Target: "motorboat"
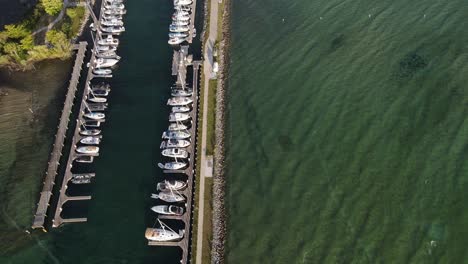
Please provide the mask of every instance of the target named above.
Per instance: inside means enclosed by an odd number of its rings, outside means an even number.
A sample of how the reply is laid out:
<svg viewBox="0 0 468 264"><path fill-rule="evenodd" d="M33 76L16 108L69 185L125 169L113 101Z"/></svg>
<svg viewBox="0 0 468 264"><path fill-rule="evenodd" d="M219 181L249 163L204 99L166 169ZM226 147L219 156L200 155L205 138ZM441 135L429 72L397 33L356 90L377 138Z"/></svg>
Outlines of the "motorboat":
<svg viewBox="0 0 468 264"><path fill-rule="evenodd" d="M184 208L182 207L177 206L173 205L157 205L159 206L154 206L150 209L153 211L159 214L166 215L175 215L179 216L183 214L184 212Z"/></svg>
<svg viewBox="0 0 468 264"><path fill-rule="evenodd" d="M181 122L189 120L191 118L189 114L183 113L170 113L169 118L169 122Z"/></svg>
<svg viewBox="0 0 468 264"><path fill-rule="evenodd" d="M85 119L84 122L84 126L87 127L91 127L96 128L100 127L101 123L102 122L99 122L103 120L97 120Z"/></svg>
<svg viewBox="0 0 468 264"><path fill-rule="evenodd" d="M190 134L188 131L180 130L182 131L167 131L163 132L162 138L167 139L185 139L190 138L191 135Z"/></svg>
<svg viewBox="0 0 468 264"><path fill-rule="evenodd" d="M104 113L96 112L91 112L84 114L84 117L91 119L96 120L104 119L105 118L105 114Z"/></svg>
<svg viewBox="0 0 468 264"><path fill-rule="evenodd" d="M192 10L190 6L178 5L176 6L174 6L174 10L178 11L182 11L191 12L191 10Z"/></svg>
<svg viewBox="0 0 468 264"><path fill-rule="evenodd" d="M96 47L97 51L100 52L112 51L116 51L117 49L118 48L114 46L104 45L99 45L99 43Z"/></svg>
<svg viewBox="0 0 468 264"><path fill-rule="evenodd" d="M158 163L158 165L161 169L168 170L179 170L184 168L188 165L186 163L182 162L170 162L166 163Z"/></svg>
<svg viewBox="0 0 468 264"><path fill-rule="evenodd" d="M179 97L192 96L192 90L186 89L172 89L171 94L171 95L175 97Z"/></svg>
<svg viewBox="0 0 468 264"><path fill-rule="evenodd" d="M182 158L184 159L188 158L188 153L186 150L177 148L168 148L170 149L165 149L161 152L163 156L173 158Z"/></svg>
<svg viewBox="0 0 468 264"><path fill-rule="evenodd" d="M159 191L166 192L175 191L179 191L184 190L187 186L187 182L183 181L173 180L166 180L162 182L159 182L157 185L157 190Z"/></svg>
<svg viewBox="0 0 468 264"><path fill-rule="evenodd" d="M104 69L98 68L100 69L93 69L93 74L98 75L108 75L112 74L112 70L110 69Z"/></svg>
<svg viewBox="0 0 468 264"><path fill-rule="evenodd" d="M172 107L171 111L174 113L185 113L190 111L190 107L184 106L176 106Z"/></svg>
<svg viewBox="0 0 468 264"><path fill-rule="evenodd" d="M182 239L184 234L185 233L181 230L177 233L171 230L164 229L158 228L147 228L145 232L145 237L150 241L164 242L173 241L178 241Z"/></svg>
<svg viewBox="0 0 468 264"><path fill-rule="evenodd" d="M160 192L157 194L153 194L152 193L151 198L155 199L159 199L166 202L172 203L183 202L186 200L184 196L180 194L176 193L172 192Z"/></svg>
<svg viewBox="0 0 468 264"><path fill-rule="evenodd" d="M189 16L190 14L190 13L186 11L176 10L173 15L178 16Z"/></svg>
<svg viewBox="0 0 468 264"><path fill-rule="evenodd" d="M104 10L104 15L107 15L102 17L108 19L111 16L121 17L127 13L127 10L123 9L114 9L106 8L108 9Z"/></svg>
<svg viewBox="0 0 468 264"><path fill-rule="evenodd" d="M100 143L100 139L99 137L87 136L89 137L85 137L80 140L80 143L90 145L96 145Z"/></svg>
<svg viewBox="0 0 468 264"><path fill-rule="evenodd" d="M81 174L73 174L72 177L74 179L89 179L95 176L95 174L93 173L85 173Z"/></svg>
<svg viewBox="0 0 468 264"><path fill-rule="evenodd" d="M108 104L106 103L88 103L88 107L87 107L89 111L93 112L98 111L103 111L107 109L108 108Z"/></svg>
<svg viewBox="0 0 468 264"><path fill-rule="evenodd" d="M186 130L187 128L187 126L183 124L177 123L171 123L168 128L169 131L173 131Z"/></svg>
<svg viewBox="0 0 468 264"><path fill-rule="evenodd" d="M172 18L173 21L188 21L190 20L190 16L184 15L173 15Z"/></svg>
<svg viewBox="0 0 468 264"><path fill-rule="evenodd" d="M107 0L104 2L111 5L114 4L121 4L125 1L121 0Z"/></svg>
<svg viewBox="0 0 468 264"><path fill-rule="evenodd" d="M108 19L106 20L115 19L123 19L122 13L121 15L118 11L117 13L104 13L102 16L103 19ZM111 12L113 11L107 10L104 12Z"/></svg>
<svg viewBox="0 0 468 264"><path fill-rule="evenodd" d="M74 184L89 184L91 181L91 179L71 179L71 182Z"/></svg>
<svg viewBox="0 0 468 264"><path fill-rule="evenodd" d="M84 154L95 154L99 152L99 147L93 146L81 146L83 147L78 147L76 150L76 152Z"/></svg>
<svg viewBox="0 0 468 264"><path fill-rule="evenodd" d="M110 90L110 85L108 83L102 82L98 84L93 84L89 83L92 90L106 89Z"/></svg>
<svg viewBox="0 0 468 264"><path fill-rule="evenodd" d="M184 148L190 146L190 141L181 139L168 139L167 141L163 141L160 146L161 149L170 148Z"/></svg>
<svg viewBox="0 0 468 264"><path fill-rule="evenodd" d="M187 21L179 21L181 20L177 21L178 20L174 21L171 23L171 25L176 26L188 26L189 24L189 22Z"/></svg>
<svg viewBox="0 0 468 264"><path fill-rule="evenodd" d="M92 163L94 159L94 157L92 156L82 155L84 156L80 156L76 157L74 161L78 162L79 163Z"/></svg>
<svg viewBox="0 0 468 264"><path fill-rule="evenodd" d="M111 36L106 37L108 38L104 38L97 41L98 45L103 45L118 46L119 44L119 39L114 38Z"/></svg>
<svg viewBox="0 0 468 264"><path fill-rule="evenodd" d="M182 43L187 40L184 38L171 38L168 40L168 44L173 45L177 45Z"/></svg>
<svg viewBox="0 0 468 264"><path fill-rule="evenodd" d="M117 64L120 61L117 59L111 59L99 58L95 60L96 66L98 68L106 68L111 67Z"/></svg>
<svg viewBox="0 0 468 264"><path fill-rule="evenodd" d="M188 34L187 33L177 32L172 32L168 34L169 38L184 38L188 37Z"/></svg>
<svg viewBox="0 0 468 264"><path fill-rule="evenodd" d="M104 3L104 7L105 9L116 10L123 10L125 9L125 5L122 3L112 3L110 4L106 2Z"/></svg>
<svg viewBox="0 0 468 264"><path fill-rule="evenodd" d="M103 20L101 23L101 25L106 26L123 26L123 21L116 19L113 19L109 20Z"/></svg>
<svg viewBox="0 0 468 264"><path fill-rule="evenodd" d="M97 52L96 55L97 58L112 58L119 59L120 61L121 57L116 54L115 51L105 51L103 52Z"/></svg>
<svg viewBox="0 0 468 264"><path fill-rule="evenodd" d="M191 0L174 0L174 6L186 5L190 5L194 2Z"/></svg>
<svg viewBox="0 0 468 264"><path fill-rule="evenodd" d="M167 105L172 106L185 106L192 103L194 101L190 98L184 97L173 97L169 99L168 98Z"/></svg>
<svg viewBox="0 0 468 264"><path fill-rule="evenodd" d="M101 26L101 30L104 32L106 32L114 34L119 34L125 31L125 28L122 26L113 26L107 27L103 26L102 28Z"/></svg>
<svg viewBox="0 0 468 264"><path fill-rule="evenodd" d="M94 96L92 97L88 97L88 101L96 103L103 103L107 102L107 98L100 97L96 97Z"/></svg>
<svg viewBox="0 0 468 264"><path fill-rule="evenodd" d="M100 134L101 132L100 130L96 129L86 129L84 130L80 130L79 134L85 136L95 136Z"/></svg>
<svg viewBox="0 0 468 264"><path fill-rule="evenodd" d="M108 96L108 93L109 95L111 89L110 88L109 86L95 86L91 87L91 92L93 96Z"/></svg>
<svg viewBox="0 0 468 264"><path fill-rule="evenodd" d="M189 31L189 27L187 26L175 26L171 25L170 24L169 31L174 33L177 32L187 32Z"/></svg>

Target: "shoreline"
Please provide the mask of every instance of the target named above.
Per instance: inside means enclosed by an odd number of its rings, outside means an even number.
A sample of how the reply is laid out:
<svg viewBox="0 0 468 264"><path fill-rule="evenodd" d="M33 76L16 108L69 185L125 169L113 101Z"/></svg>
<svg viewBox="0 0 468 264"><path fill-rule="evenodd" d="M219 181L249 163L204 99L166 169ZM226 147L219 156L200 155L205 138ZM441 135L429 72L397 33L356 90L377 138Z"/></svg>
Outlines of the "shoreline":
<svg viewBox="0 0 468 264"><path fill-rule="evenodd" d="M225 118L226 100L226 89L229 66L229 54L230 44L231 6L232 4L230 0L224 0L222 28L222 36L219 47L219 75L217 83L215 117L215 143L216 147L214 151L213 194L213 213L212 218L213 224L213 234L211 260L212 263L225 263L226 226L227 216L225 206L226 185L225 176L225 132L226 122Z"/></svg>

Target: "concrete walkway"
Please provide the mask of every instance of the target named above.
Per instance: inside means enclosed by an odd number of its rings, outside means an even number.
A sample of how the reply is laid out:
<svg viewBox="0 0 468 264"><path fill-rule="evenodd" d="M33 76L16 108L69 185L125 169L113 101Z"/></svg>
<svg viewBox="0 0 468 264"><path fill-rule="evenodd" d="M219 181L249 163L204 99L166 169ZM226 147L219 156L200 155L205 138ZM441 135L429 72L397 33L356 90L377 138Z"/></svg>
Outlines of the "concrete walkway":
<svg viewBox="0 0 468 264"><path fill-rule="evenodd" d="M207 161L206 152L207 130L208 92L209 94L209 80L212 74L213 52L213 47L217 37L218 25L218 0L211 0L211 9L210 16L209 35L208 40L205 44L204 51L204 62L203 66L204 72L204 90L203 103L202 145L201 158L200 165L201 163L199 179L200 188L198 205L198 219L197 236L196 259L196 264L202 264L203 240L204 209L205 186L206 166Z"/></svg>

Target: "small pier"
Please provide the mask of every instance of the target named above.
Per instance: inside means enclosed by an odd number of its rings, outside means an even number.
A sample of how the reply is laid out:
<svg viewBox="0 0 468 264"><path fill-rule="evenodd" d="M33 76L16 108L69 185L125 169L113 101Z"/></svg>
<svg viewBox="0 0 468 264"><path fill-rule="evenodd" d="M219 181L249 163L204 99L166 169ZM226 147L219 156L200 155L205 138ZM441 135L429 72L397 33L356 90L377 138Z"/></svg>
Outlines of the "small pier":
<svg viewBox="0 0 468 264"><path fill-rule="evenodd" d="M55 136L55 140L49 162L44 182L43 188L40 194L40 198L37 207L32 226L33 229L40 228L44 229L44 224L51 197L59 163L62 153L66 133L68 129L69 117L72 111L73 102L81 74L82 67L87 47L87 42L82 42L74 45L74 49L78 50L75 61L72 74L60 120L57 132Z"/></svg>
<svg viewBox="0 0 468 264"><path fill-rule="evenodd" d="M193 65L193 78L192 83L193 87L193 91L191 99L193 100L193 109L190 113L192 121L192 125L189 131L192 136L192 140L191 144L186 150L190 153L190 157L188 167L184 170L164 170L163 173L174 174L185 174L187 177L187 188L179 193L186 197L186 211L182 216L166 215L159 215L158 218L162 220L169 219L182 221L185 226L185 232L182 240L174 242L162 242L148 241L148 246L176 246L182 248L182 256L181 263L184 264L188 263L189 259L192 224L193 202L194 183L196 160L197 133L198 97L198 87L199 69L202 61L192 61L190 55L188 55L188 46L182 46L180 51L174 51L173 62L173 75L177 76L176 86L185 87L185 83L187 71L187 66Z"/></svg>

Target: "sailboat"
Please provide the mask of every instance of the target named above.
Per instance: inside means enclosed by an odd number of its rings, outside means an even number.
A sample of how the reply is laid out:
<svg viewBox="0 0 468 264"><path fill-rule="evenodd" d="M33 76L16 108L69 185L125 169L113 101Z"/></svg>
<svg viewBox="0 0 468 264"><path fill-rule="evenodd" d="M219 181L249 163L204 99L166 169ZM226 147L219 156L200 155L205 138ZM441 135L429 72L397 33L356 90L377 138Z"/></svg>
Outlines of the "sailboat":
<svg viewBox="0 0 468 264"><path fill-rule="evenodd" d="M179 230L179 232L178 233L171 229L166 225L163 223L158 219L159 224L160 222L161 228L147 228L145 232L145 236L148 240L152 241L163 242L174 241L178 241L182 239L184 235L184 230Z"/></svg>
<svg viewBox="0 0 468 264"><path fill-rule="evenodd" d="M157 190L160 191L166 192L170 192L170 190L176 191L180 191L185 189L187 186L187 182L175 180L166 180L162 182L159 182L157 185Z"/></svg>
<svg viewBox="0 0 468 264"><path fill-rule="evenodd" d="M179 216L183 214L184 212L184 208L182 207L177 206L173 205L157 205L159 206L154 206L150 209L153 211L159 214L166 215L175 215Z"/></svg>
<svg viewBox="0 0 468 264"><path fill-rule="evenodd" d="M104 119L105 118L105 114L104 113L96 112L91 112L84 114L84 117L91 119L96 120Z"/></svg>
<svg viewBox="0 0 468 264"><path fill-rule="evenodd" d="M180 194L176 193L174 193L171 189L170 192L160 192L157 194L153 194L152 193L151 198L155 199L159 199L166 202L173 203L183 202L185 201L185 197Z"/></svg>
<svg viewBox="0 0 468 264"><path fill-rule="evenodd" d="M161 169L170 170L179 170L184 168L188 165L186 163L182 162L177 162L178 161L174 162L162 163L158 163L158 165Z"/></svg>
<svg viewBox="0 0 468 264"><path fill-rule="evenodd" d="M180 130L182 131L167 131L163 132L162 138L167 139L185 139L190 138L191 135L190 134L188 131Z"/></svg>

